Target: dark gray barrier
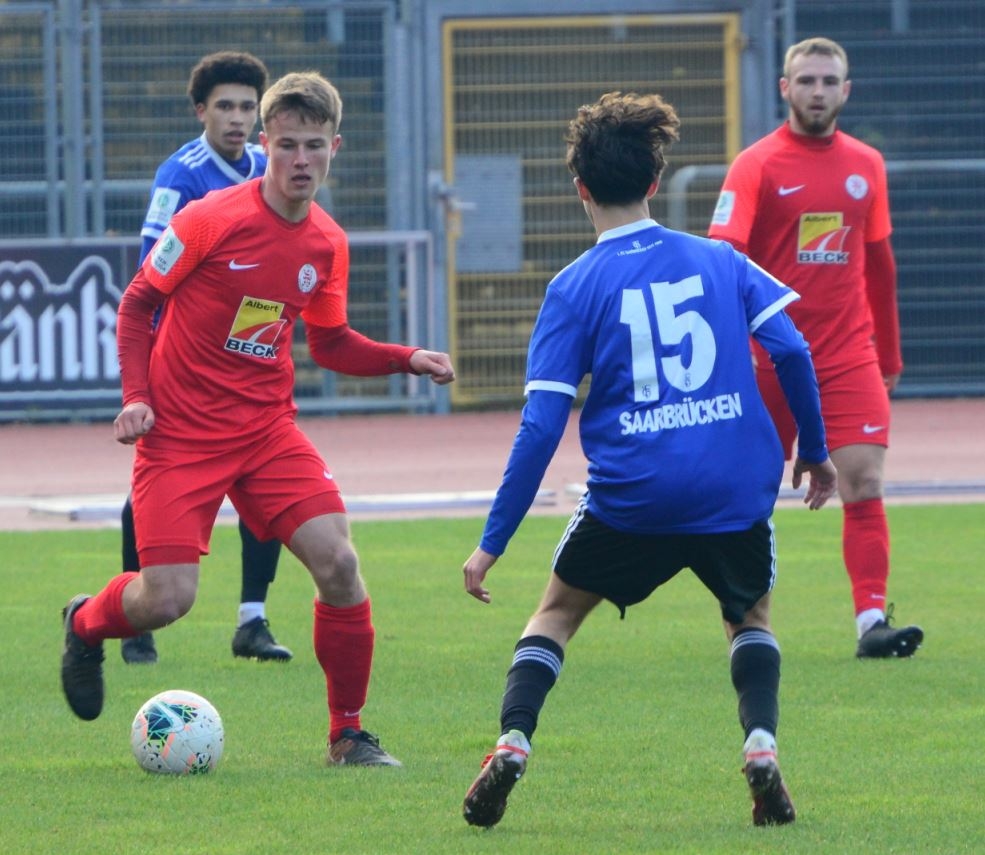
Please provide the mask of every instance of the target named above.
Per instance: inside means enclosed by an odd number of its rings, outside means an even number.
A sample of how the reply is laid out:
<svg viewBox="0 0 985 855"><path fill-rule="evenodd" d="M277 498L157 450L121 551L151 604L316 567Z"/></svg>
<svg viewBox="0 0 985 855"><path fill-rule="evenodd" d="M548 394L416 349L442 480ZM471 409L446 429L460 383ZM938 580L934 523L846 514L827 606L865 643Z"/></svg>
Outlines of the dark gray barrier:
<svg viewBox="0 0 985 855"><path fill-rule="evenodd" d="M106 240L74 244L63 241L30 241L0 244L0 421L84 418L113 416L120 407L120 383L116 347L116 315L120 298L136 267L138 248L135 242Z"/></svg>

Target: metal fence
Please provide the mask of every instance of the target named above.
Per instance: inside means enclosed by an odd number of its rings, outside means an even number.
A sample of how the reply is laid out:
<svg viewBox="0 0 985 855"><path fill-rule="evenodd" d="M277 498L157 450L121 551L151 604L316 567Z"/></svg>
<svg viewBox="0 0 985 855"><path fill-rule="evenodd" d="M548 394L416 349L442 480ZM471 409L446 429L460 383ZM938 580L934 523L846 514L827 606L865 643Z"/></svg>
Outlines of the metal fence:
<svg viewBox="0 0 985 855"><path fill-rule="evenodd" d="M202 55L218 49L249 49L265 62L273 79L289 71L316 67L340 87L344 101L345 155L337 159L322 200L352 229L388 228L390 218L386 183L388 153L399 138L389 137L385 59L394 10L390 2L311 3L200 3L175 5L162 2L37 2L0 5L0 168L4 204L0 214L0 238L122 236L138 233L147 204L149 184L159 163L201 130L185 90L190 70Z"/></svg>
<svg viewBox="0 0 985 855"><path fill-rule="evenodd" d="M450 328L460 373L453 399L462 404L515 403L521 393L528 339L548 280L590 245L595 237L575 194L564 161L564 135L578 105L592 102L605 91L659 91L679 109L685 131L674 151L674 161L696 164L721 162L736 154L740 146L738 115L739 15L706 14L680 15L566 16L527 18L481 17L444 22L445 142L447 178L467 207L461 213L461 232L449 278ZM661 215L665 197L658 195L653 204L655 216Z"/></svg>
<svg viewBox="0 0 985 855"><path fill-rule="evenodd" d="M952 166L985 159L985 66L985 4L961 0L833 0L825 4L770 0L563 0L547 14L531 0L503 0L492 8L466 0L232 0L228 2L149 0L11 0L0 3L0 261L13 262L12 241L39 238L115 240L137 235L156 165L200 130L184 92L189 70L201 55L222 48L250 50L265 60L273 77L298 68L317 68L338 84L345 101L344 146L320 200L348 231L419 235L412 250L387 238L354 250L350 295L353 326L376 339L392 338L410 316L425 324L420 342L451 351L461 379L428 404L397 381L335 378L314 367L299 347L298 398L307 407L370 409L380 406L514 406L521 399L526 341L544 288L555 271L592 242L592 233L571 191L563 160L563 129L577 106L610 89L661 91L680 111L684 125L652 212L658 219L704 234L725 164L739 149L774 126L782 114L775 83L785 42L821 31L848 47L855 85L840 126L882 150L890 164L919 161L920 169L890 168L905 367L899 395L985 394L985 213L983 175ZM18 350L11 341L22 282L15 275L0 282L0 355ZM417 296L406 302L408 257L414 257ZM672 212L683 203L685 220Z"/></svg>
<svg viewBox="0 0 985 855"><path fill-rule="evenodd" d="M83 313L62 304L78 283L77 269L89 270L86 259L100 257L107 263L97 265L101 305L113 308L132 273L136 255L117 255L116 246L136 245L156 167L179 146L202 132L186 93L188 73L202 55L218 49L248 49L265 61L273 80L290 70L315 68L334 81L344 96L343 148L318 199L350 233L352 251L348 306L351 326L372 338L440 346L445 339L436 326L433 278L434 239L430 232L405 227L409 219L387 184L401 142L392 68L383 60L394 53L394 3L357 1L345 3L218 3L172 4L164 2L63 2L0 3L0 268L3 272L0 305L0 419L105 417L118 399L118 379L100 361L99 378L73 376L72 346L62 335L93 335ZM416 378L351 378L324 371L310 362L300 329L295 347L297 403L304 412L447 409L447 392ZM40 250L39 237L87 248L69 269ZM43 320L52 310L73 313L73 322L51 329ZM45 353L58 353L53 374L33 370Z"/></svg>

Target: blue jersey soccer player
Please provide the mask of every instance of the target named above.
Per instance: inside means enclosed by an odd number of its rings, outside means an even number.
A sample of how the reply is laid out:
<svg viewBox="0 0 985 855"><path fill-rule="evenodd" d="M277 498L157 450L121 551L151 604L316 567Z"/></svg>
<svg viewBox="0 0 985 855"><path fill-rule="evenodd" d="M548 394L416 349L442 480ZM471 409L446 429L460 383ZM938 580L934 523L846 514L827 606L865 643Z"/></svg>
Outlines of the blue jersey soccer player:
<svg viewBox="0 0 985 855"><path fill-rule="evenodd" d="M467 592L483 602L491 600L484 579L524 517L566 426L578 386L589 373L592 381L580 418L581 443L588 462L588 487L554 554L553 571L542 600L516 646L501 706L499 742L465 797L463 812L468 823L487 827L501 820L510 791L524 771L539 713L559 673L566 645L589 612L605 598L623 613L687 566L717 598L731 647L730 662L744 736L744 771L753 799L753 821L758 825L791 822L796 815L776 760L780 652L768 620L776 563L771 518L785 464L779 440L757 388L748 348L750 332L770 353L800 430L793 485L810 475L805 501L813 510L822 506L836 489L836 474L826 448L817 384L807 345L783 309L798 296L729 245L666 229L649 218L648 200L655 194L664 164L664 148L677 138L678 117L659 96L612 93L581 109L569 128L567 159L581 201L597 233L597 244L559 273L549 285L529 345L525 404L520 427L479 545L463 566Z"/></svg>
<svg viewBox="0 0 985 855"><path fill-rule="evenodd" d="M203 197L210 191L222 189L262 176L268 161L261 146L248 141L257 122L259 101L267 85L267 69L257 57L245 52L222 51L203 57L191 72L187 90L197 117L204 127L202 135L184 144L160 165L155 176L149 205L142 228L141 265L176 213L191 202ZM232 641L233 655L258 660L289 660L293 653L273 639L264 609L268 588L275 576L281 545L277 540L261 541L240 521L242 548L242 583L237 628ZM127 663L152 663L158 661L153 633L147 632L121 641L121 655ZM131 501L129 496L121 515L123 535L123 570L139 571Z"/></svg>

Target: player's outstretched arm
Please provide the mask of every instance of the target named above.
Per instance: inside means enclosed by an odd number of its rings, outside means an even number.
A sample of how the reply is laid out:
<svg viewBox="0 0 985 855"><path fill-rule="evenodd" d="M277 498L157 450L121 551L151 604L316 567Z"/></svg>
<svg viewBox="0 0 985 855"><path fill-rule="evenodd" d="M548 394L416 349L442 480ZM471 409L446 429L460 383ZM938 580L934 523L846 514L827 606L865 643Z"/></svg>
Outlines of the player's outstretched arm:
<svg viewBox="0 0 985 855"><path fill-rule="evenodd" d="M429 375L435 384L444 385L452 382L456 379L454 370L449 356L445 353L431 351L421 349L413 351L408 362L413 372L419 375Z"/></svg>
<svg viewBox="0 0 985 855"><path fill-rule="evenodd" d="M485 551L478 546L463 566L465 591L482 602L489 603L491 599L489 591L483 587L483 582L487 573L496 561L497 557Z"/></svg>
<svg viewBox="0 0 985 855"><path fill-rule="evenodd" d="M306 322L306 334L312 359L321 367L353 376L379 376L401 372L431 375L435 383L444 384L454 381L455 375L450 359L447 354L391 343L380 342L370 339L354 330L346 323L330 327L324 327L312 322Z"/></svg>
<svg viewBox="0 0 985 855"><path fill-rule="evenodd" d="M794 461L792 480L792 486L797 490L800 486L805 472L810 475L804 500L811 510L820 509L835 492L837 488L837 472L829 457L822 462L815 464L809 463L798 457Z"/></svg>

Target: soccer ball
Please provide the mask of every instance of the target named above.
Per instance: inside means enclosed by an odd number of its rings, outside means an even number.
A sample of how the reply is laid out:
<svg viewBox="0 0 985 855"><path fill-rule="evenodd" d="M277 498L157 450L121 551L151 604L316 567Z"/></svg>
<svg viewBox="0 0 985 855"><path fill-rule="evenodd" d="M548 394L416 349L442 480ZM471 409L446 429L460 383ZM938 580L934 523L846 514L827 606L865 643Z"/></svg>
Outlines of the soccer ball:
<svg viewBox="0 0 985 855"><path fill-rule="evenodd" d="M183 690L167 690L152 697L139 709L133 721L131 732L131 746L138 764L148 772L177 775L204 774L215 769L222 755L224 742L224 733L221 718L214 706L204 698L192 692Z"/></svg>

